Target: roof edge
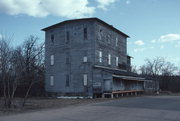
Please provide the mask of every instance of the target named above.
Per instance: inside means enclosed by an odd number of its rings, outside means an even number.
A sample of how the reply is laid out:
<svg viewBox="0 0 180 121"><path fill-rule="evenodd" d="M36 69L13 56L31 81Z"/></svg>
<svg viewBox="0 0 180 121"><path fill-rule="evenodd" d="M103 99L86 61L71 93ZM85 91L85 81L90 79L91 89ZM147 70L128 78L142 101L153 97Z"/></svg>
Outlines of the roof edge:
<svg viewBox="0 0 180 121"><path fill-rule="evenodd" d="M92 17L94 18L89 18L75 19L63 21L53 25L49 26L40 30L45 31L46 31L50 29L63 24L70 23L78 21L90 20L94 20L99 22L114 30L117 32L118 32L123 35L127 37L128 38L130 37L126 34L122 32L116 28L102 20L96 17Z"/></svg>

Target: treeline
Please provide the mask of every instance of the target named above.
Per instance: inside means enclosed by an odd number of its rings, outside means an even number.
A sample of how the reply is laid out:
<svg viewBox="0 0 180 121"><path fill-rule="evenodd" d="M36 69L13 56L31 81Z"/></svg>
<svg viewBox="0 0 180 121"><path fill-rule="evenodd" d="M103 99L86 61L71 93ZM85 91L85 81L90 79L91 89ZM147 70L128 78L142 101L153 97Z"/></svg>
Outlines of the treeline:
<svg viewBox="0 0 180 121"><path fill-rule="evenodd" d="M24 40L23 44L22 44L18 46L14 47L10 44L11 42L10 38L2 37L0 40L0 95L4 98L0 98L4 101L4 106L8 108L10 108L14 106L14 97L21 97L22 101L22 106L24 106L27 98L29 95L37 95L39 96L44 94L44 44L38 44L39 38L34 36L29 36L28 38Z"/></svg>
<svg viewBox="0 0 180 121"><path fill-rule="evenodd" d="M145 60L145 64L141 66L138 68L135 66L132 67L132 72L137 73L142 76L145 77L153 79L158 81L159 83L159 88L161 91L165 91L180 92L180 68L179 68L172 63L167 61L165 58L161 57L157 57L153 59L147 59Z"/></svg>

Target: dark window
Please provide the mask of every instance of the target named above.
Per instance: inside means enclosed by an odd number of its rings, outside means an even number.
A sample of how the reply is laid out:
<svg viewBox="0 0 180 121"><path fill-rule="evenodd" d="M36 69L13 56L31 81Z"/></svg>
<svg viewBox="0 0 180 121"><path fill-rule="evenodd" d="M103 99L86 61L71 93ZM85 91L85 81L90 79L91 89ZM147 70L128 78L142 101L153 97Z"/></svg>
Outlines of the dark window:
<svg viewBox="0 0 180 121"><path fill-rule="evenodd" d="M66 32L66 44L70 43L69 42L70 37L69 36L69 32Z"/></svg>
<svg viewBox="0 0 180 121"><path fill-rule="evenodd" d="M66 86L69 87L69 75L66 75Z"/></svg>
<svg viewBox="0 0 180 121"><path fill-rule="evenodd" d="M87 39L87 28L84 28L84 39Z"/></svg>
<svg viewBox="0 0 180 121"><path fill-rule="evenodd" d="M51 42L54 43L54 35L52 33L51 38Z"/></svg>
<svg viewBox="0 0 180 121"><path fill-rule="evenodd" d="M69 57L66 57L66 64L69 64Z"/></svg>

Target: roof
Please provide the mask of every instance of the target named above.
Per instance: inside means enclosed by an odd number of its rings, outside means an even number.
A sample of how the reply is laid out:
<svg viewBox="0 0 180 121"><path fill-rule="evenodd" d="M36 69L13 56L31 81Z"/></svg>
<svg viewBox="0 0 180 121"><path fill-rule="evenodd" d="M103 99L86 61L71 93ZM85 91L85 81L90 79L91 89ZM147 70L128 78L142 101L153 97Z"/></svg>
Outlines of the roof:
<svg viewBox="0 0 180 121"><path fill-rule="evenodd" d="M118 71L123 72L127 72L127 70L120 69L114 68L103 66L98 65L94 65L95 68L103 69L110 70Z"/></svg>
<svg viewBox="0 0 180 121"><path fill-rule="evenodd" d="M103 21L98 18L83 18L81 19L76 19L68 20L55 24L48 27L42 29L42 31L47 31L48 30L56 27L67 23L70 23L82 21L89 21L90 20L97 21L106 26L110 28L111 29L112 29L116 32L121 34L127 37L130 37L128 35L122 32L111 25Z"/></svg>
<svg viewBox="0 0 180 121"><path fill-rule="evenodd" d="M113 75L112 76L114 77L126 80L139 81L145 81L145 78L137 77L127 76Z"/></svg>

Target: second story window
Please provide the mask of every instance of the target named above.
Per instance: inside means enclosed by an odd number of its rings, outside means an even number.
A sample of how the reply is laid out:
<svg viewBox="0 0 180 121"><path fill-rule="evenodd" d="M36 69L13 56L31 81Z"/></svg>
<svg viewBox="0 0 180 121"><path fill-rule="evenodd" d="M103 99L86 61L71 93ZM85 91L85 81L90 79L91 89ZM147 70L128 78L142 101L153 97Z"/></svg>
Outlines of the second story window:
<svg viewBox="0 0 180 121"><path fill-rule="evenodd" d="M116 58L116 66L118 66L118 62L119 58L117 56Z"/></svg>
<svg viewBox="0 0 180 121"><path fill-rule="evenodd" d="M102 51L99 51L99 62L102 63Z"/></svg>
<svg viewBox="0 0 180 121"><path fill-rule="evenodd" d="M66 33L66 44L68 44L70 39L68 30Z"/></svg>
<svg viewBox="0 0 180 121"><path fill-rule="evenodd" d="M83 62L87 62L87 56L84 56L83 58Z"/></svg>
<svg viewBox="0 0 180 121"><path fill-rule="evenodd" d="M84 28L84 38L86 41L87 37L87 28Z"/></svg>
<svg viewBox="0 0 180 121"><path fill-rule="evenodd" d="M108 54L108 64L111 65L111 54Z"/></svg>
<svg viewBox="0 0 180 121"><path fill-rule="evenodd" d="M54 35L52 33L51 38L51 43L54 43Z"/></svg>
<svg viewBox="0 0 180 121"><path fill-rule="evenodd" d="M50 58L50 65L54 65L54 55L51 55Z"/></svg>

